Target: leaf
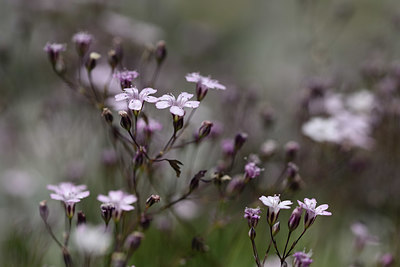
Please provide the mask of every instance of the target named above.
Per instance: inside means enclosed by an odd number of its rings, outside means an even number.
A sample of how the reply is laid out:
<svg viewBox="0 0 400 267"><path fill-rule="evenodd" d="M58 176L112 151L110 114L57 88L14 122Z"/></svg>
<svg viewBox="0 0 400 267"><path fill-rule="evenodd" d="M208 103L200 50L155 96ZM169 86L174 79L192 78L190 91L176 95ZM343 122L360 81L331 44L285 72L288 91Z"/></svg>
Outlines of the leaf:
<svg viewBox="0 0 400 267"><path fill-rule="evenodd" d="M171 160L167 159L167 160L172 168L175 170L177 177L180 177L181 172L180 167L179 165L183 165L183 163L177 160Z"/></svg>

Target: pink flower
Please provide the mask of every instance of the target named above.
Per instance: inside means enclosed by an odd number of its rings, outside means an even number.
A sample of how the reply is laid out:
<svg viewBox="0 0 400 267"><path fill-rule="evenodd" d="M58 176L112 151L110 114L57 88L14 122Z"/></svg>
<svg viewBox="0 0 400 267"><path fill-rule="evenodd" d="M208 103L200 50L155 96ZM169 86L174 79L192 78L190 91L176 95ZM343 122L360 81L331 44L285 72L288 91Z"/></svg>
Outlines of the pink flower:
<svg viewBox="0 0 400 267"><path fill-rule="evenodd" d="M140 74L136 71L134 71L124 70L126 71L118 72L115 74L114 75L115 78L119 79L121 87L122 88L130 88L132 85L132 81L138 77L139 75Z"/></svg>
<svg viewBox="0 0 400 267"><path fill-rule="evenodd" d="M207 88L208 89L216 89L225 90L226 88L225 86L221 84L216 80L211 79L211 77L210 76L206 77L202 76L197 72L193 72L195 73L190 73L185 76L186 80L189 82L191 82L199 84Z"/></svg>
<svg viewBox="0 0 400 267"><path fill-rule="evenodd" d="M150 103L154 103L157 102L157 98L149 95L153 94L157 92L158 91L152 88L144 88L139 94L139 90L136 88L126 88L122 90L125 92L115 95L115 100L117 101L121 101L125 100L129 101L128 105L129 109L139 111L142 109L144 100L145 101Z"/></svg>
<svg viewBox="0 0 400 267"><path fill-rule="evenodd" d="M331 216L333 214L332 213L325 210L329 207L327 204L320 205L319 207L316 206L317 202L313 197L312 199L304 198L304 203L298 200L298 202L299 206L306 210L305 219L305 228L308 228L315 220L317 215L327 216Z"/></svg>
<svg viewBox="0 0 400 267"><path fill-rule="evenodd" d="M105 204L112 204L116 210L121 211L129 211L134 209L134 208L131 204L135 203L137 200L136 196L132 195L130 195L120 190L116 191L109 191L108 196L102 195L103 194L98 195L97 200L104 203Z"/></svg>
<svg viewBox="0 0 400 267"><path fill-rule="evenodd" d="M185 114L184 107L193 108L197 108L201 102L197 101L187 101L193 97L193 94L185 93L187 92L183 92L178 96L177 100L172 94L168 95L164 95L158 99L158 103L157 101L156 106L158 109L164 109L170 107L170 112L174 115L182 117Z"/></svg>
<svg viewBox="0 0 400 267"><path fill-rule="evenodd" d="M162 130L162 124L161 124L157 121L151 118L148 119L148 121L147 123L144 119L140 118L137 123L137 127L138 131L143 132L150 134L154 133L154 132Z"/></svg>
<svg viewBox="0 0 400 267"><path fill-rule="evenodd" d="M267 196L262 196L258 199L261 200L264 205L268 207L267 214L267 219L270 226L274 225L279 215L280 209L290 209L290 205L294 204L292 202L288 200L282 201L280 199L280 195L273 195L275 196L271 196L265 197Z"/></svg>
<svg viewBox="0 0 400 267"><path fill-rule="evenodd" d="M90 45L93 39L92 35L86 32L79 32L75 34L74 35L72 39L73 41L74 42L78 44L81 44Z"/></svg>
<svg viewBox="0 0 400 267"><path fill-rule="evenodd" d="M55 43L47 43L44 48L44 51L48 53L52 53L57 54L66 50L66 46L65 44Z"/></svg>
<svg viewBox="0 0 400 267"><path fill-rule="evenodd" d="M261 172L261 168L258 167L255 162L248 162L245 166L245 173L246 177L250 178L251 179L255 178L259 176Z"/></svg>

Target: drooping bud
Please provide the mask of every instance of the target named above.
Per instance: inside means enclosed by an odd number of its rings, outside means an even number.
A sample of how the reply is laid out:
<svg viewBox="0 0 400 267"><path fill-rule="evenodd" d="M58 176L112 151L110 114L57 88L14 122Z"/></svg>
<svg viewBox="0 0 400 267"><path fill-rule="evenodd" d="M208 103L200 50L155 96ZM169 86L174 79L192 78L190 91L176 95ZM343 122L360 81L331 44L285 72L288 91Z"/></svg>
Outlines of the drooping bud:
<svg viewBox="0 0 400 267"><path fill-rule="evenodd" d="M250 229L248 234L250 239L253 240L254 240L256 236L256 232L254 228L253 227L251 228Z"/></svg>
<svg viewBox="0 0 400 267"><path fill-rule="evenodd" d="M102 204L100 207L101 211L101 215L106 225L108 225L109 222L112 216L113 212L115 209L115 207L111 204Z"/></svg>
<svg viewBox="0 0 400 267"><path fill-rule="evenodd" d="M126 250L135 251L140 246L141 242L144 237L144 234L136 231L131 234L126 238L124 246L125 246Z"/></svg>
<svg viewBox="0 0 400 267"><path fill-rule="evenodd" d="M146 201L146 208L149 208L150 207L156 203L160 202L161 199L159 195L151 195Z"/></svg>
<svg viewBox="0 0 400 267"><path fill-rule="evenodd" d="M39 203L39 209L40 215L44 222L47 222L48 217L49 213L49 208L48 210L47 202L44 200Z"/></svg>
<svg viewBox="0 0 400 267"><path fill-rule="evenodd" d="M125 130L130 131L132 124L131 120L127 112L125 111L119 111L119 115L121 116L120 124Z"/></svg>
<svg viewBox="0 0 400 267"><path fill-rule="evenodd" d="M280 229L280 223L279 221L275 223L272 227L272 235L275 236L279 233Z"/></svg>
<svg viewBox="0 0 400 267"><path fill-rule="evenodd" d="M84 213L82 212L84 211L78 211L77 216L77 226L84 224L86 224L86 217Z"/></svg>
<svg viewBox="0 0 400 267"><path fill-rule="evenodd" d="M285 154L286 162L290 162L294 161L297 157L300 147L298 143L294 141L289 141L285 146Z"/></svg>
<svg viewBox="0 0 400 267"><path fill-rule="evenodd" d="M112 124L113 120L113 116L111 110L108 108L103 108L102 115L108 124Z"/></svg>
<svg viewBox="0 0 400 267"><path fill-rule="evenodd" d="M302 212L302 208L300 207L296 207L293 211L289 219L288 224L289 231L294 231L298 226L301 219Z"/></svg>
<svg viewBox="0 0 400 267"><path fill-rule="evenodd" d="M96 67L97 63L97 62L101 57L101 55L100 54L95 52L91 52L89 57L86 62L86 65L85 63L88 72L90 72Z"/></svg>
<svg viewBox="0 0 400 267"><path fill-rule="evenodd" d="M235 136L234 145L234 150L236 151L240 150L243 145L246 141L248 137L249 136L245 133L240 133Z"/></svg>
<svg viewBox="0 0 400 267"><path fill-rule="evenodd" d="M159 41L156 46L155 53L155 57L158 64L161 64L165 59L167 55L167 52L166 45L165 41Z"/></svg>
<svg viewBox="0 0 400 267"><path fill-rule="evenodd" d="M206 137L210 134L213 123L209 121L203 121L201 127L199 128L198 133L196 137L196 140L200 141L202 139Z"/></svg>

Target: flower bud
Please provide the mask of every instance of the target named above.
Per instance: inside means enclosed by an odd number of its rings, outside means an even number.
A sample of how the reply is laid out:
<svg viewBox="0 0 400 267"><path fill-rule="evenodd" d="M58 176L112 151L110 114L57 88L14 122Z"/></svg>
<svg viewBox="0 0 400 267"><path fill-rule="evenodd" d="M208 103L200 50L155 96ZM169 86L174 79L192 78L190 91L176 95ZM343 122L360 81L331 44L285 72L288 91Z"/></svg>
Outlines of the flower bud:
<svg viewBox="0 0 400 267"><path fill-rule="evenodd" d="M155 204L156 203L160 202L160 196L158 195L151 195L146 201L146 208L148 208Z"/></svg>
<svg viewBox="0 0 400 267"><path fill-rule="evenodd" d="M125 245L124 243L126 249L132 251L132 252L136 250L140 246L141 242L144 237L144 234L140 232L134 232L128 236L125 241Z"/></svg>
<svg viewBox="0 0 400 267"><path fill-rule="evenodd" d="M243 190L245 186L245 181L240 177L236 177L231 180L230 181L227 186L226 190L228 194L232 196L238 194L240 194Z"/></svg>
<svg viewBox="0 0 400 267"><path fill-rule="evenodd" d="M250 229L248 234L250 239L253 240L254 240L256 236L256 232L254 228L253 227L251 228Z"/></svg>
<svg viewBox="0 0 400 267"><path fill-rule="evenodd" d="M140 168L138 167L142 166L145 161L146 157L146 151L145 147L140 146L138 151L136 153L133 159L134 167L136 168Z"/></svg>
<svg viewBox="0 0 400 267"><path fill-rule="evenodd" d="M189 191L191 192L198 188L201 178L203 178L205 174L208 171L204 170L202 170L198 172L192 179L189 186Z"/></svg>
<svg viewBox="0 0 400 267"><path fill-rule="evenodd" d="M108 124L112 124L113 120L113 116L111 110L108 108L103 108L102 115Z"/></svg>
<svg viewBox="0 0 400 267"><path fill-rule="evenodd" d="M125 267L126 265L126 255L124 253L120 252L114 252L112 255L111 263L111 267Z"/></svg>
<svg viewBox="0 0 400 267"><path fill-rule="evenodd" d="M166 45L165 41L159 41L156 46L155 53L155 57L158 64L161 64L165 59L167 55Z"/></svg>
<svg viewBox="0 0 400 267"><path fill-rule="evenodd" d="M63 247L62 249L63 257L65 264L67 267L72 266L72 260L71 256L68 251L67 248Z"/></svg>
<svg viewBox="0 0 400 267"><path fill-rule="evenodd" d="M130 131L132 125L131 120L129 117L128 113L125 111L119 111L119 115L121 116L120 124L126 131Z"/></svg>
<svg viewBox="0 0 400 267"><path fill-rule="evenodd" d="M301 219L302 212L302 208L300 207L296 207L293 211L289 219L288 224L289 231L294 231L298 226Z"/></svg>
<svg viewBox="0 0 400 267"><path fill-rule="evenodd" d="M194 237L191 244L192 250L201 252L205 252L209 249L208 247L205 243L204 239L202 237L198 236L199 237Z"/></svg>
<svg viewBox="0 0 400 267"><path fill-rule="evenodd" d="M201 126L198 131L198 133L196 139L196 140L200 141L202 139L206 137L210 134L213 123L209 121L203 121Z"/></svg>
<svg viewBox="0 0 400 267"><path fill-rule="evenodd" d="M47 202L44 200L39 203L39 209L40 215L44 222L46 222L48 218L49 212L48 205L47 207Z"/></svg>
<svg viewBox="0 0 400 267"><path fill-rule="evenodd" d="M86 217L84 213L82 212L84 211L78 211L77 216L77 226L84 224L86 224Z"/></svg>
<svg viewBox="0 0 400 267"><path fill-rule="evenodd" d="M112 216L113 212L115 208L112 204L102 204L100 207L101 211L101 215L104 221L107 226Z"/></svg>
<svg viewBox="0 0 400 267"><path fill-rule="evenodd" d="M235 136L234 145L234 147L235 151L236 151L240 150L243 145L246 141L248 137L249 136L245 133L240 133Z"/></svg>
<svg viewBox="0 0 400 267"><path fill-rule="evenodd" d="M294 141L289 141L285 146L285 154L286 162L290 162L295 160L299 151L300 147L298 143Z"/></svg>
<svg viewBox="0 0 400 267"><path fill-rule="evenodd" d="M62 61L61 52L63 52L66 50L66 46L65 44L51 43L47 43L45 47L44 46L44 50L48 55L50 62L55 70L57 64L61 59Z"/></svg>
<svg viewBox="0 0 400 267"><path fill-rule="evenodd" d="M140 224L145 231L150 225L153 219L151 215L143 213L142 212L140 220Z"/></svg>
<svg viewBox="0 0 400 267"><path fill-rule="evenodd" d="M117 55L116 50L112 49L108 52L108 62L110 66L112 69L113 71L116 68L119 62L119 59Z"/></svg>
<svg viewBox="0 0 400 267"><path fill-rule="evenodd" d="M272 235L275 236L279 233L280 229L280 223L279 221L275 223L272 227Z"/></svg>
<svg viewBox="0 0 400 267"><path fill-rule="evenodd" d="M97 62L101 57L101 55L95 52L91 52L89 57L86 62L86 67L88 72L90 72L96 67L97 63Z"/></svg>

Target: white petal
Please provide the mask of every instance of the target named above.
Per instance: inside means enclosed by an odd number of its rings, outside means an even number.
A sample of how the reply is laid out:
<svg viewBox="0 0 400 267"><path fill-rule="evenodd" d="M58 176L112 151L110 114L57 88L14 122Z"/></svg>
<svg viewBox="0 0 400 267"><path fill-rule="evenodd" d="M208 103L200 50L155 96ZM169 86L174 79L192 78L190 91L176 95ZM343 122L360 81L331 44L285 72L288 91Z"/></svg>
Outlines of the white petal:
<svg viewBox="0 0 400 267"><path fill-rule="evenodd" d="M156 103L159 99L156 97L150 96L148 96L144 98L145 101L149 103Z"/></svg>
<svg viewBox="0 0 400 267"><path fill-rule="evenodd" d="M122 93L115 95L115 100L117 101L121 101L129 98L129 95L126 93Z"/></svg>
<svg viewBox="0 0 400 267"><path fill-rule="evenodd" d="M148 95L153 94L157 92L158 91L152 88L144 88L141 92L140 94L144 94Z"/></svg>
<svg viewBox="0 0 400 267"><path fill-rule="evenodd" d="M193 108L197 108L199 106L200 102L198 101L187 101L184 106L187 107Z"/></svg>
<svg viewBox="0 0 400 267"><path fill-rule="evenodd" d="M101 202L106 203L111 202L109 197L104 195L101 195L101 194L97 196L97 200Z"/></svg>
<svg viewBox="0 0 400 267"><path fill-rule="evenodd" d="M55 200L59 200L63 201L64 199L65 198L60 195L56 194L50 194L50 197Z"/></svg>
<svg viewBox="0 0 400 267"><path fill-rule="evenodd" d="M134 209L134 207L130 205L124 204L123 204L119 206L120 209L125 211L129 211Z"/></svg>
<svg viewBox="0 0 400 267"><path fill-rule="evenodd" d="M177 106L173 106L170 108L170 112L175 115L180 116L184 116L185 113L183 109Z"/></svg>
<svg viewBox="0 0 400 267"><path fill-rule="evenodd" d="M137 201L137 197L133 195L128 195L124 197L124 203L127 204L131 204Z"/></svg>
<svg viewBox="0 0 400 267"><path fill-rule="evenodd" d="M172 105L168 102L170 101L159 101L156 103L156 107L159 109L164 109L169 107Z"/></svg>
<svg viewBox="0 0 400 267"><path fill-rule="evenodd" d="M264 196L262 196L258 199L266 206L270 206L269 207L273 206L272 202L269 200L270 199Z"/></svg>
<svg viewBox="0 0 400 267"><path fill-rule="evenodd" d="M134 110L138 111L141 110L143 104L140 100L136 99L132 99L129 103L128 107L130 107L128 108Z"/></svg>
<svg viewBox="0 0 400 267"><path fill-rule="evenodd" d="M199 73L193 72L195 73L190 73L185 76L186 80L189 82L195 82L197 83L200 79L201 81L201 75L200 77Z"/></svg>

